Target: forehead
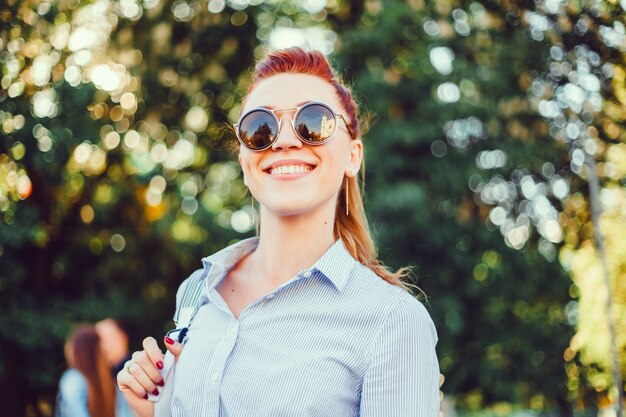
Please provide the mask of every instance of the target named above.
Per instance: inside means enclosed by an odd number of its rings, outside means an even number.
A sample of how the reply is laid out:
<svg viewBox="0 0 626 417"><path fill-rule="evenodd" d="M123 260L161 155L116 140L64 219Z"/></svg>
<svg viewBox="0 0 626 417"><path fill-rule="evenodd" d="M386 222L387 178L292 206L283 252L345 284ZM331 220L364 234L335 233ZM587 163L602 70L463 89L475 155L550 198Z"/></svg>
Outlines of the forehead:
<svg viewBox="0 0 626 417"><path fill-rule="evenodd" d="M114 322L106 320L102 320L104 321L97 323L95 327L97 332L100 333L109 335L120 331L119 327L114 323Z"/></svg>
<svg viewBox="0 0 626 417"><path fill-rule="evenodd" d="M307 74L285 73L272 76L259 82L246 98L242 113L252 108L261 106L279 109L294 107L304 102L315 101L326 103L338 111L343 110L336 93L331 84L319 77Z"/></svg>

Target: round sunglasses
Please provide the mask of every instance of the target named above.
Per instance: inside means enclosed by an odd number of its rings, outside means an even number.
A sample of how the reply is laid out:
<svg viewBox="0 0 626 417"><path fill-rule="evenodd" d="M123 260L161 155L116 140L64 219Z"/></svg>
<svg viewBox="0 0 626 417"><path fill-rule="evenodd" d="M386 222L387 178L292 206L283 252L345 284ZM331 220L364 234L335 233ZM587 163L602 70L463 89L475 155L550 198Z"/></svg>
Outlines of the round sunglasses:
<svg viewBox="0 0 626 417"><path fill-rule="evenodd" d="M275 113L290 110L296 110L295 115L289 118L294 130L301 141L311 145L321 145L332 139L337 130L337 120L341 119L346 126L347 130L351 134L349 126L344 116L322 102L309 102L301 106L290 108L272 110L262 107L258 107L250 110L241 116L239 122L233 125L238 139L243 146L254 151L260 151L268 148L276 141L282 121L286 116L279 118Z"/></svg>

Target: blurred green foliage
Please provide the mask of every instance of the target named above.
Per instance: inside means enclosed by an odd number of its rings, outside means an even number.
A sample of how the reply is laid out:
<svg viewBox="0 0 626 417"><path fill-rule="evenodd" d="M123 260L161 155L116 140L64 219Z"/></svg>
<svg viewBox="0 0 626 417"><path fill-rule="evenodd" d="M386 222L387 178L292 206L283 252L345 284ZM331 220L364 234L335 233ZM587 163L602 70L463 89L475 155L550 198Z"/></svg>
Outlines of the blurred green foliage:
<svg viewBox="0 0 626 417"><path fill-rule="evenodd" d="M604 190L617 190L606 217L611 233L623 226L625 164L624 6L614 2L366 1L250 1L64 0L23 2L10 0L0 8L0 134L0 389L4 416L51 415L58 378L65 366L62 355L64 338L73 323L115 316L130 323L132 349L147 335L160 335L169 327L177 284L200 264L199 258L252 233L249 198L232 155L234 137L228 125L236 120L252 64L268 49L297 44L327 52L374 121L365 136L367 209L384 259L391 266L413 265L440 333L439 356L446 382L442 390L469 411L490 408L495 415L508 415L523 407L539 414L568 416L608 404L611 378L606 343L602 306L584 298L599 288L572 259L593 259L584 156L591 153L598 160ZM619 254L626 250L616 231L609 246L615 260L614 280L617 306L626 306ZM601 332L589 338L589 323Z"/></svg>

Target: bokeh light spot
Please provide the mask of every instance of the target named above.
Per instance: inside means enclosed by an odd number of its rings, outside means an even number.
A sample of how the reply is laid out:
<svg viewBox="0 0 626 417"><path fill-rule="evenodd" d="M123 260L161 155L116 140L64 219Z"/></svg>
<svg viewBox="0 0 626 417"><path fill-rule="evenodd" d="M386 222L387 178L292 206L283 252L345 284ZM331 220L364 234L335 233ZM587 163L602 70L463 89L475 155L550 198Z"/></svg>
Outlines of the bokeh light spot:
<svg viewBox="0 0 626 417"><path fill-rule="evenodd" d="M200 132L205 130L207 128L209 120L208 115L204 109L197 106L193 106L187 113L185 117L185 123L186 127L196 132Z"/></svg>
<svg viewBox="0 0 626 417"><path fill-rule="evenodd" d="M80 210L80 216L82 221L86 224L90 224L94 219L95 214L93 208L89 205L83 205Z"/></svg>
<svg viewBox="0 0 626 417"><path fill-rule="evenodd" d="M116 252L121 252L125 249L126 243L126 241L124 237L120 234L113 234L111 237L110 242L111 248Z"/></svg>
<svg viewBox="0 0 626 417"><path fill-rule="evenodd" d="M251 209L247 210L243 209L242 210L238 210L233 213L230 220L231 226L234 230L240 233L245 233L252 229L254 225L252 220Z"/></svg>
<svg viewBox="0 0 626 417"><path fill-rule="evenodd" d="M453 103L458 102L461 96L459 87L455 83L449 82L445 82L437 87L437 97L441 102L446 103Z"/></svg>

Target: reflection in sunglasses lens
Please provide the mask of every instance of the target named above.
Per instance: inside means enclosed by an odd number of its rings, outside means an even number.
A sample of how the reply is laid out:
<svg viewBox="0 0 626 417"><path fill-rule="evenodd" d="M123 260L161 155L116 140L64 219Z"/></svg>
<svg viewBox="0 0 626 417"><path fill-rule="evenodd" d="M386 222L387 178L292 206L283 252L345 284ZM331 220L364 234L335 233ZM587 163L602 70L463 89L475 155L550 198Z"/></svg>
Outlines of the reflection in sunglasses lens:
<svg viewBox="0 0 626 417"><path fill-rule="evenodd" d="M277 127L275 121L272 116L263 111L255 111L248 114L241 122L239 128L239 133L242 141L248 146L254 149L261 149L267 147L273 140L276 134Z"/></svg>
<svg viewBox="0 0 626 417"><path fill-rule="evenodd" d="M318 104L313 104L302 109L298 115L296 122L296 129L299 135L305 140L309 142L318 142L326 140L327 138L331 136L335 129L336 119L333 113L327 108Z"/></svg>

